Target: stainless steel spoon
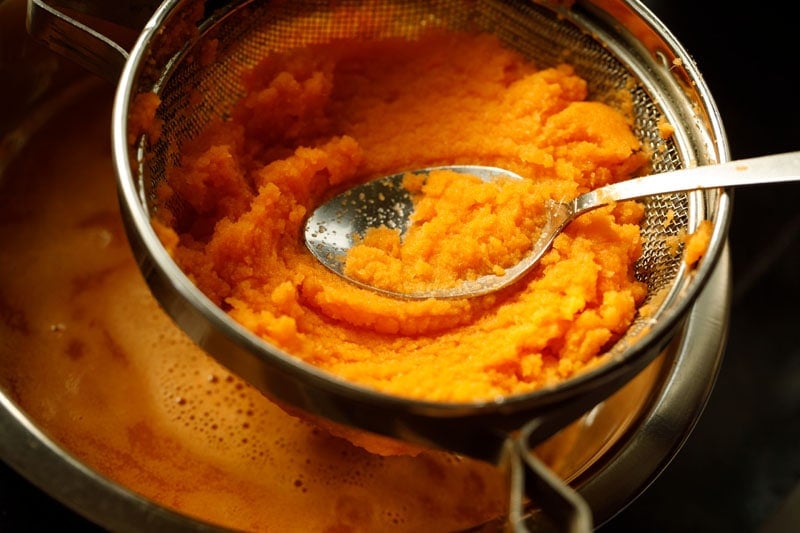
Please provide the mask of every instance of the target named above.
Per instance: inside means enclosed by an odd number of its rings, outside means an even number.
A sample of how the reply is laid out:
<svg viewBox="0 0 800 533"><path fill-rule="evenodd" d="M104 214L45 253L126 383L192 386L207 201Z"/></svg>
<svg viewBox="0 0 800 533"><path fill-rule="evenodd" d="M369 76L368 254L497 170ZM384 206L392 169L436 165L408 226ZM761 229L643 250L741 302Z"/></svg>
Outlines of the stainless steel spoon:
<svg viewBox="0 0 800 533"><path fill-rule="evenodd" d="M473 280L465 280L456 286L420 292L405 293L395 292L371 286L345 275L344 266L346 253L368 229L383 226L405 232L409 226L409 219L414 210L412 196L402 185L403 178L408 172L383 177L352 188L326 202L315 210L307 221L305 228L305 241L309 250L328 268L351 282L389 296L406 299L449 298L469 298L497 291L517 281L533 268L552 244L557 235L575 218L586 212L613 202L636 199L653 195L712 188L800 181L800 152L791 152L661 173L629 180L602 187L581 195L569 202L551 202L548 206L548 221L526 257L501 275L488 274ZM500 177L523 179L516 174L500 168L480 166L447 166L409 171L416 174L425 174L438 169L447 169L460 173L477 176L486 181Z"/></svg>

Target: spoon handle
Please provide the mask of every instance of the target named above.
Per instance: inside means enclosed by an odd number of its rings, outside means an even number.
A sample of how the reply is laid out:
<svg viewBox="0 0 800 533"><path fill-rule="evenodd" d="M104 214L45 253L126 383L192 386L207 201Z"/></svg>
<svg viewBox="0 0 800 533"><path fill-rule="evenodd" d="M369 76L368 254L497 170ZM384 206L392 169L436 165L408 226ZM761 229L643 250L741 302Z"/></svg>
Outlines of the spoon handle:
<svg viewBox="0 0 800 533"><path fill-rule="evenodd" d="M725 163L702 166L661 173L633 179L602 187L584 194L575 199L574 207L575 215L613 202L635 199L653 195L712 188L796 181L800 181L800 151L731 161Z"/></svg>

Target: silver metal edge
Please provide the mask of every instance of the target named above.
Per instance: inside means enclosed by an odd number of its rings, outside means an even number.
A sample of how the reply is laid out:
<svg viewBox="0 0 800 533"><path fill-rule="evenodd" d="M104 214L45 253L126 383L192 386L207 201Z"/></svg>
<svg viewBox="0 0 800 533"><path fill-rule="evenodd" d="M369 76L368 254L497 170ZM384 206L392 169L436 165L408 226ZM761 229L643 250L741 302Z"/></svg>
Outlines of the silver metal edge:
<svg viewBox="0 0 800 533"><path fill-rule="evenodd" d="M628 434L620 438L605 460L597 461L584 475L584 479L576 481L577 488L593 509L596 525L601 525L620 512L639 496L668 466L688 438L706 406L722 363L728 330L731 292L730 252L727 243L714 271L690 312L682 334L678 338L678 352L663 388L638 424L634 423Z"/></svg>

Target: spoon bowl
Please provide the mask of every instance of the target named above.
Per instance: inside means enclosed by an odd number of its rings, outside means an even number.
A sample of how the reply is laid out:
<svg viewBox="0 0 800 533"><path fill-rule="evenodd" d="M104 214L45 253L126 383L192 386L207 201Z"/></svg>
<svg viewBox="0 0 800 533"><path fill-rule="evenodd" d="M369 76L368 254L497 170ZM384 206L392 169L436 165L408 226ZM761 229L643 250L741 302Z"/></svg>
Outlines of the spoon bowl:
<svg viewBox="0 0 800 533"><path fill-rule="evenodd" d="M518 281L531 271L550 248L555 238L577 217L589 211L616 202L643 198L648 196L704 189L796 181L800 181L800 152L790 152L648 175L605 186L583 194L568 202L548 201L546 221L539 235L531 236L532 246L523 259L500 274L490 274L462 281L456 285L409 292L399 292L373 286L346 274L345 261L349 250L358 243L369 229L383 227L399 231L401 238L409 228L414 208L413 194L403 186L403 178L410 173L426 175L435 170L446 170L490 181L502 178L524 179L513 172L496 167L464 165L424 168L378 178L345 191L318 207L307 220L305 227L305 242L309 250L323 265L352 283L388 296L405 299L452 298L472 298L501 290Z"/></svg>

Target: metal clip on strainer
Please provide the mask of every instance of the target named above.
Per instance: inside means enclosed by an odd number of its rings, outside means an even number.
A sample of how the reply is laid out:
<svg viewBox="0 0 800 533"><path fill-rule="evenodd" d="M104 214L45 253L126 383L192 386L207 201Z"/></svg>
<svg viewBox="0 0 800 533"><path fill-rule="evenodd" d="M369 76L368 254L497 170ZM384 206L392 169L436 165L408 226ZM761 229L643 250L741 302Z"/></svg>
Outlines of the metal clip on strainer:
<svg viewBox="0 0 800 533"><path fill-rule="evenodd" d="M285 20L330 8L330 2L166 1L91 2L72 0L29 0L29 31L53 49L118 83L113 113L112 137L121 205L130 242L153 294L183 330L211 355L274 400L367 431L453 451L507 467L512 481L512 500L507 525L515 530L542 529L548 524L562 531L586 531L592 528L591 512L579 493L546 469L530 450L599 403L644 369L670 342L713 269L725 242L729 216L729 194L719 189L651 197L646 200L642 255L635 274L650 287L652 314L637 320L626 335L612 348L608 363L552 388L494 401L456 404L414 401L371 391L333 377L284 353L239 325L202 295L166 252L150 224L153 193L182 143L200 130L211 118L222 116L242 93L240 73L254 65L266 51L292 48L347 34L337 17L302 33L283 31ZM412 35L420 25L478 29L496 34L501 40L546 67L567 60L589 84L593 99L625 90L632 94L636 133L651 155L654 172L727 160L727 145L715 105L691 59L671 34L645 7L634 1L608 0L565 2L441 0L380 3L342 0L336 6L368 4L385 21L396 21L396 35ZM136 94L153 91L160 95L164 128L158 140L128 139L129 111ZM690 270L669 248L665 238L693 232L703 219L714 223L707 255L697 268ZM209 39L218 39L217 60L208 65L186 59ZM188 114L190 92L200 90L207 98ZM664 139L658 128L666 121L675 128L674 134ZM126 42L132 36L139 36L132 48Z"/></svg>

